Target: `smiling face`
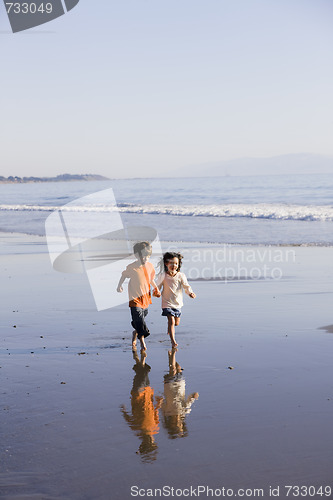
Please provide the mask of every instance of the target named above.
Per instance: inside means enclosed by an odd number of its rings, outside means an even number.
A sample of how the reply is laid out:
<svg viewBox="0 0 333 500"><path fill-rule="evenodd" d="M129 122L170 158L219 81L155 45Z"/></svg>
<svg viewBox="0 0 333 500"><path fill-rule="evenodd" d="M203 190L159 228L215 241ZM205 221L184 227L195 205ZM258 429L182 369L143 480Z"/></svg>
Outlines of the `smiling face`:
<svg viewBox="0 0 333 500"><path fill-rule="evenodd" d="M170 275L174 275L177 273L179 266L179 260L177 257L173 257L173 258L166 261L166 265L168 272Z"/></svg>

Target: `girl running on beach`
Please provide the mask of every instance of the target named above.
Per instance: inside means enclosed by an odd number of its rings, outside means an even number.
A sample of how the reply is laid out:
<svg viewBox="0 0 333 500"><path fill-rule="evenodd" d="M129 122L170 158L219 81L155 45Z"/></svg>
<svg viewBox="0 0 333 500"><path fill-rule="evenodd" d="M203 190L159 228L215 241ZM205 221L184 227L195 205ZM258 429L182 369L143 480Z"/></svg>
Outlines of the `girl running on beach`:
<svg viewBox="0 0 333 500"><path fill-rule="evenodd" d="M178 326L180 322L181 308L183 305L183 288L190 297L194 299L196 296L189 284L184 273L180 272L183 257L180 253L172 252L166 252L163 256L163 264L164 270L158 279L159 288L163 288L162 293L162 316L166 316L168 320L168 335L170 336L172 347L177 347L175 336L175 326Z"/></svg>

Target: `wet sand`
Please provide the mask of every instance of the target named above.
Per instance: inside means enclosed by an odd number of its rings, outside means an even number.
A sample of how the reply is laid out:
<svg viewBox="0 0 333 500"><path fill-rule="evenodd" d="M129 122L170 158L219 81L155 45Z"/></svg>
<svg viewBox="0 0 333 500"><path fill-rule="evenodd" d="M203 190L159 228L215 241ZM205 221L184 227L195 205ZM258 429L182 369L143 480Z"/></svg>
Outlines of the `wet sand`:
<svg viewBox="0 0 333 500"><path fill-rule="evenodd" d="M191 284L198 296L194 302L186 297L181 323L177 331L178 351L170 358L165 318L160 317L160 300L154 299L147 318L152 334L147 340L147 358L133 355L130 344L129 309L126 305L97 313L86 276L57 273L51 268L44 239L19 235L1 234L0 269L2 286L0 338L1 414L1 448L0 499L131 499L140 488L144 490L167 487L181 490L202 486L218 490L263 489L262 498L270 498L270 487L280 487L279 498L288 498L285 485L324 487L332 484L333 450L331 432L333 412L332 249L323 247L295 247L295 260L281 263L282 279L266 279L194 280ZM326 498L316 493L312 498Z"/></svg>

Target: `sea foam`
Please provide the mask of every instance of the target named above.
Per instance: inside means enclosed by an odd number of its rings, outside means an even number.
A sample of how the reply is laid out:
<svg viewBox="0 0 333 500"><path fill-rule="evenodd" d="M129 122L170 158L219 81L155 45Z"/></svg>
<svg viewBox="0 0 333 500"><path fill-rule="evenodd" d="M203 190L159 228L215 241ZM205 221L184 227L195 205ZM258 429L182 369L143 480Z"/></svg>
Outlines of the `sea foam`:
<svg viewBox="0 0 333 500"><path fill-rule="evenodd" d="M308 205L274 204L263 203L261 204L241 204L201 205L159 204L118 204L116 207L105 204L80 206L70 205L63 207L63 211L80 212L100 212L104 213L116 211L124 213L149 214L156 215L160 214L174 216L193 217L242 218L279 220L316 221L333 221L333 206L329 205ZM59 206L37 205L22 204L10 205L0 205L0 211L45 211L50 212L59 209Z"/></svg>

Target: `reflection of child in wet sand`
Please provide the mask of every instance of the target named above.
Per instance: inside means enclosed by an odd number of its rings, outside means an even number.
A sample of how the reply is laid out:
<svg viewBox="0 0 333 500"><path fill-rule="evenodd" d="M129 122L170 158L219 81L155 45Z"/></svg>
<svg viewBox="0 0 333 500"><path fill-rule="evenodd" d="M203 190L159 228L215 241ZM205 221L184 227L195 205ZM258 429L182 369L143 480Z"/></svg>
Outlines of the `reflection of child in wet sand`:
<svg viewBox="0 0 333 500"><path fill-rule="evenodd" d="M168 335L170 336L172 347L176 347L177 345L175 338L175 326L178 326L180 322L181 308L183 305L183 289L192 298L197 297L188 283L185 274L180 271L183 256L179 253L172 252L168 252L163 255L164 272L158 278L159 287L163 287L162 294L162 315L167 316L168 322Z"/></svg>
<svg viewBox="0 0 333 500"><path fill-rule="evenodd" d="M154 402L154 390L150 385L148 374L151 369L149 365L145 363L146 351L141 351L141 359L139 359L136 348L133 348L133 358L137 363L132 367L135 372L131 394L131 403L132 415L127 412L124 405L121 406L122 414L132 430L139 436L141 443L138 451L142 456L143 460L149 462L156 459L157 449L157 444L154 437L159 431L159 411L162 401L162 397L156 397Z"/></svg>
<svg viewBox="0 0 333 500"><path fill-rule="evenodd" d="M185 392L185 380L182 374L182 369L175 359L176 348L168 352L169 364L169 373L164 376L164 399L161 408L163 419L163 425L167 430L170 438L184 437L187 436L187 431L185 417L190 413L192 404L199 396L198 392L193 393L186 397Z"/></svg>
<svg viewBox="0 0 333 500"><path fill-rule="evenodd" d="M129 278L128 290L132 321L131 323L134 329L132 336L132 346L135 347L137 336L141 344L141 349L146 350L145 337L151 335L144 319L148 313L148 307L152 302L150 288L152 285L154 289L154 296L160 297L160 293L154 281L155 275L155 270L153 265L149 261L152 252L152 248L150 242L139 242L134 245L133 251L137 260L126 267L122 274L117 287L118 292L123 292L123 284L126 278Z"/></svg>

